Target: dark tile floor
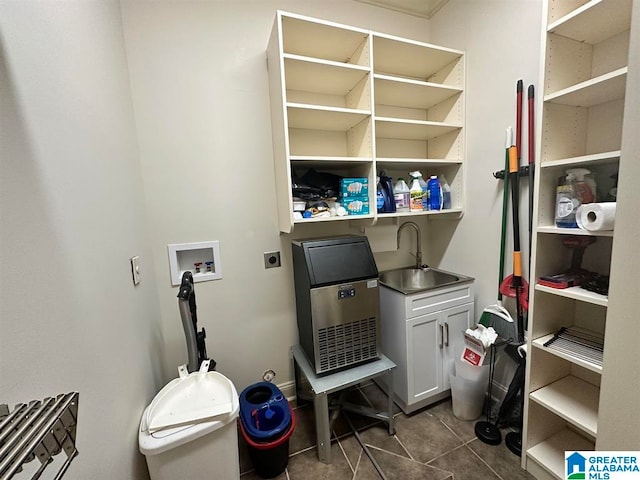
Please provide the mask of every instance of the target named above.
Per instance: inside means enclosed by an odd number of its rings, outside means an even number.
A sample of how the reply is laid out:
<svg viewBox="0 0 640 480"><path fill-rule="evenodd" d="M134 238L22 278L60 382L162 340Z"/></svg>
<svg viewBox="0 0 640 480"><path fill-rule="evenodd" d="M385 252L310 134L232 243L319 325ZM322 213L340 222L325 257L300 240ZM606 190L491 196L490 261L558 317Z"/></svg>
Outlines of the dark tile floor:
<svg viewBox="0 0 640 480"><path fill-rule="evenodd" d="M389 480L447 480L511 480L535 478L520 468L520 458L510 452L503 443L497 446L488 446L474 436L474 421L461 421L452 414L451 400L447 399L408 416L395 407L396 435L389 436L385 423L350 413L349 418L374 459ZM321 463L317 457L313 409L310 403L294 407L298 426L290 439L288 468L276 480L375 480L380 478L373 464L350 429L343 413L336 420L332 428L331 465ZM386 410L386 396L373 382L358 387L349 392L349 401ZM253 470L246 445L241 438L240 447L241 480L255 480L260 478Z"/></svg>

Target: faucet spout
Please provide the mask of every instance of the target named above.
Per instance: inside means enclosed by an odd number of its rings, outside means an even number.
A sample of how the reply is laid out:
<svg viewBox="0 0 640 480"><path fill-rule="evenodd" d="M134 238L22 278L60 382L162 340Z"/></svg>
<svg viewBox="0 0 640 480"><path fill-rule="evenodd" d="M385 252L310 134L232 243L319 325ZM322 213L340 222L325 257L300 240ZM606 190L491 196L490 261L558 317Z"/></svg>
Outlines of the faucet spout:
<svg viewBox="0 0 640 480"><path fill-rule="evenodd" d="M422 264L421 239L421 233L419 228L417 224L413 222L409 221L402 224L399 228L397 232L397 247L400 248L400 239L402 230L407 227L411 227L416 233L416 251L415 255L416 259L416 268L421 268Z"/></svg>

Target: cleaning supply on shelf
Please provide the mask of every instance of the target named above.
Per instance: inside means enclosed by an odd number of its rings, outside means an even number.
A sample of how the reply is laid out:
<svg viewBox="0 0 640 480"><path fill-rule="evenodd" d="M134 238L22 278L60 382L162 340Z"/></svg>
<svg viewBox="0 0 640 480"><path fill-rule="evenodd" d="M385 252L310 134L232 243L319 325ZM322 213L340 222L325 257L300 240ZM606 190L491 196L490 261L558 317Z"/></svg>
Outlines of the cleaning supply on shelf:
<svg viewBox="0 0 640 480"><path fill-rule="evenodd" d="M410 190L404 179L398 178L393 190L396 208L396 211L400 212L409 210L410 198Z"/></svg>
<svg viewBox="0 0 640 480"><path fill-rule="evenodd" d="M451 189L446 179L442 173L438 177L442 190L443 204L442 209L449 209L452 207L451 196Z"/></svg>
<svg viewBox="0 0 640 480"><path fill-rule="evenodd" d="M418 171L410 172L410 174L413 178L412 184L410 190L410 212L421 212L423 209L423 190L421 184L420 186L419 178L421 178L421 173Z"/></svg>
<svg viewBox="0 0 640 480"><path fill-rule="evenodd" d="M396 208L393 189L392 178L387 176L381 171L379 176L380 180L381 191L384 198L383 209L381 213L396 213Z"/></svg>
<svg viewBox="0 0 640 480"><path fill-rule="evenodd" d="M561 180L561 184L556 187L556 205L555 222L557 227L562 228L578 228L576 220L576 209L580 206L581 202L577 195L574 187L575 181L575 175L572 173L567 173L565 177Z"/></svg>
<svg viewBox="0 0 640 480"><path fill-rule="evenodd" d="M420 175L418 179L420 185L422 189L422 203L423 211L427 211L428 209L428 186L422 175Z"/></svg>
<svg viewBox="0 0 640 480"><path fill-rule="evenodd" d="M438 179L437 175L432 175L427 183L428 183L429 201L428 199L429 206L429 210L441 210L443 205L443 201L442 188Z"/></svg>
<svg viewBox="0 0 640 480"><path fill-rule="evenodd" d="M377 213L383 213L384 211L385 198L383 190L383 188L380 181L380 177L378 175L376 185L376 207Z"/></svg>
<svg viewBox="0 0 640 480"><path fill-rule="evenodd" d="M566 174L573 174L575 177L574 187L576 195L580 200L582 204L591 203L596 202L596 188L597 188L595 180L591 174L590 170L583 168L574 168L566 170Z"/></svg>

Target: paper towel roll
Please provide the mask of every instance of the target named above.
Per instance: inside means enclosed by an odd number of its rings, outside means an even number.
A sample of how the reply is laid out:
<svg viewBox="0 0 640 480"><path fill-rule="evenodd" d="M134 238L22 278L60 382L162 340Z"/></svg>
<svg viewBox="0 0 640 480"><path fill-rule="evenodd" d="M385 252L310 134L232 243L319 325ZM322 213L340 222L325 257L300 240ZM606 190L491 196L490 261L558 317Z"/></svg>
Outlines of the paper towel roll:
<svg viewBox="0 0 640 480"><path fill-rule="evenodd" d="M576 222L580 228L590 231L596 231L613 230L615 221L616 206L616 202L607 202L603 203L592 203L580 205L576 212Z"/></svg>

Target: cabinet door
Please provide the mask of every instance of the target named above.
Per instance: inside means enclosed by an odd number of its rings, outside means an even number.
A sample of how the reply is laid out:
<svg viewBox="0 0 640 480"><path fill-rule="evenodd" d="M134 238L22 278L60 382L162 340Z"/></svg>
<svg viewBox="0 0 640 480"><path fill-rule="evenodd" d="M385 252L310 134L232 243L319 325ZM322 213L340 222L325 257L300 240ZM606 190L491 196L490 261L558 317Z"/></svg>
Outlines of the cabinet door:
<svg viewBox="0 0 640 480"><path fill-rule="evenodd" d="M407 322L407 357L409 361L407 368L409 399L408 404L414 403L442 391L442 376L441 357L444 344L439 321L441 313L437 312L412 319Z"/></svg>
<svg viewBox="0 0 640 480"><path fill-rule="evenodd" d="M443 389L450 389L449 375L455 373L455 359L460 356L464 345L464 337L463 333L470 327L474 313L474 303L472 302L460 306L444 310L440 314L440 320L442 328L444 348L442 350Z"/></svg>

